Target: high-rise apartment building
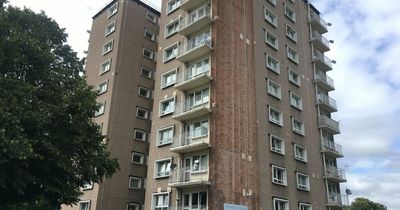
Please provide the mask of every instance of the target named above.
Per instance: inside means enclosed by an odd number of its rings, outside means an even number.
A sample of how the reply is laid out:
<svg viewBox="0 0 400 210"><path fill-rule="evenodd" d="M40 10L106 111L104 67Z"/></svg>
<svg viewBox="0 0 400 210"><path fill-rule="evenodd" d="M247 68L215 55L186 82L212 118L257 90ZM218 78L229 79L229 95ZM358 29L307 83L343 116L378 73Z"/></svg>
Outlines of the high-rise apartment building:
<svg viewBox="0 0 400 210"><path fill-rule="evenodd" d="M322 34L327 33L327 23L320 18L318 10L305 0L162 0L159 42L150 143L145 206L145 210L164 210L168 209L187 210L203 209L214 210L228 209L271 210L327 210L342 209L348 205L347 197L341 194L340 183L346 181L344 170L339 168L336 159L343 156L340 146L334 142L334 135L340 133L338 122L332 119L331 113L337 111L335 100L329 97L329 92L334 90L333 80L325 74L332 69L332 61L323 54L330 49L329 42Z"/></svg>
<svg viewBox="0 0 400 210"><path fill-rule="evenodd" d="M86 70L87 82L99 91L98 102L101 106L97 112L94 121L101 125L103 135L106 135L109 143L108 148L112 156L119 159L120 169L111 179L106 179L100 184L89 184L83 189L84 195L76 206L63 206L63 210L73 209L78 210L136 210L143 209L147 169L148 141L151 123L152 100L156 60L159 11L139 0L113 0L93 17L92 28L90 32L89 47L87 57Z"/></svg>

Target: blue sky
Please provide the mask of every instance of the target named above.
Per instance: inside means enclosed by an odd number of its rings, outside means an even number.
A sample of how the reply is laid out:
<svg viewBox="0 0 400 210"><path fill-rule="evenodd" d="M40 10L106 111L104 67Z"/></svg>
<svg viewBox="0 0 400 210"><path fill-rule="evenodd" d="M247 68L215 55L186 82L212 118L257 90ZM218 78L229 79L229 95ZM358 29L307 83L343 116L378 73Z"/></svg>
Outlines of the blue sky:
<svg viewBox="0 0 400 210"><path fill-rule="evenodd" d="M345 157L340 160L340 165L345 168L348 182L341 187L352 189L353 194L350 199L363 196L387 206L392 210L400 210L400 64L400 7L400 2L396 0L375 1L371 0L310 0L322 13L323 19L332 24L329 31L325 36L334 42L331 46L331 51L327 53L328 57L338 62L334 66L334 70L328 73L335 81L336 90L330 95L337 100L339 111L333 114L333 118L340 122L342 134L336 136L336 141L343 146ZM10 0L11 5L26 6L35 11L43 10L63 27L69 35L68 43L83 57L83 51L87 49L88 34L85 32L91 28L91 17L110 0L72 0L66 1L44 0ZM153 4L160 5L161 0L150 0ZM70 15L73 10L75 15Z"/></svg>

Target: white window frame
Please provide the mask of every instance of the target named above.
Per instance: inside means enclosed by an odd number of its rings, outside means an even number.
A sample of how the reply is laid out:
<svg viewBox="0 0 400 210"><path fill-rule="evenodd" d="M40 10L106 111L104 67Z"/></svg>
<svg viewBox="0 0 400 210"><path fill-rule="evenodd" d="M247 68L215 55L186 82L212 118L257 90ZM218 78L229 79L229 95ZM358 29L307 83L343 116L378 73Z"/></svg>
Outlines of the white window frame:
<svg viewBox="0 0 400 210"><path fill-rule="evenodd" d="M82 200L84 201L79 201L78 206L78 210L90 210L91 204L91 200ZM88 208L83 209L81 208L81 204L84 204L82 203L87 203L88 204Z"/></svg>
<svg viewBox="0 0 400 210"><path fill-rule="evenodd" d="M162 116L168 115L174 113L175 109L175 97L171 97L164 99L159 102L159 114L160 118ZM166 102L171 103L172 103L172 106L171 110L164 111L162 110L164 102L165 104ZM169 105L170 107L171 105L171 104Z"/></svg>
<svg viewBox="0 0 400 210"><path fill-rule="evenodd" d="M271 166L272 176L272 183L279 185L287 186L287 172L286 168L281 167L274 165ZM275 170L278 170L282 172L282 176L284 177L275 177Z"/></svg>
<svg viewBox="0 0 400 210"><path fill-rule="evenodd" d="M142 55L146 58L151 59L149 60L154 60L155 55L154 57L154 51L148 48L144 47L143 46L143 50ZM150 56L145 55L146 50L149 54L150 52Z"/></svg>
<svg viewBox="0 0 400 210"><path fill-rule="evenodd" d="M101 102L97 103L100 105L99 109L95 111L95 117L97 117L104 114L106 106L106 101Z"/></svg>
<svg viewBox="0 0 400 210"><path fill-rule="evenodd" d="M111 34L116 30L116 22L114 19L114 21L107 25L105 29L105 37L106 37ZM111 27L111 31L110 29Z"/></svg>
<svg viewBox="0 0 400 210"><path fill-rule="evenodd" d="M98 92L98 95L100 95L107 92L108 90L108 80L106 80L104 81L99 84L98 84L97 88ZM103 88L104 87L106 88Z"/></svg>
<svg viewBox="0 0 400 210"><path fill-rule="evenodd" d="M135 136L133 136L135 140L142 141L146 141L147 137L147 133L146 131L141 129L136 128L134 129L134 133L133 135ZM141 139L136 137L136 135L137 133L141 133L143 135L143 139L142 137Z"/></svg>
<svg viewBox="0 0 400 210"><path fill-rule="evenodd" d="M288 46L287 47L287 58L291 61L297 64L299 64L299 55L297 51L292 48Z"/></svg>
<svg viewBox="0 0 400 210"><path fill-rule="evenodd" d="M266 54L266 67L273 72L277 74L280 74L280 64L278 60L272 56L268 54ZM275 63L276 64L276 68L273 66L268 64L270 63L269 61L271 60L272 63Z"/></svg>
<svg viewBox="0 0 400 210"><path fill-rule="evenodd" d="M141 68L141 74L140 72L141 76L145 77L149 79L151 79L153 75L153 70L150 68L142 65ZM146 75L142 72L144 72L143 70L147 71L149 72L149 76Z"/></svg>
<svg viewBox="0 0 400 210"><path fill-rule="evenodd" d="M269 106L269 111L268 113L269 117L269 121L277 125L282 126L283 126L283 115L281 111L271 106ZM277 112L279 115L280 120L279 118L279 120L273 119L272 114L271 116L271 111Z"/></svg>
<svg viewBox="0 0 400 210"><path fill-rule="evenodd" d="M157 130L157 144L155 145L159 146L162 146L167 145L172 143L174 138L174 127L172 124L171 126L165 127ZM164 132L168 132L171 131L172 135L170 140L165 142L161 142L162 133Z"/></svg>
<svg viewBox="0 0 400 210"><path fill-rule="evenodd" d="M270 135L270 150L273 152L278 154L285 155L285 143L284 139L274 135ZM281 146L281 148L276 148L272 145L275 145L274 141L279 141Z"/></svg>
<svg viewBox="0 0 400 210"><path fill-rule="evenodd" d="M182 0L169 0L167 3L166 9L166 13L167 15L173 12L178 9L179 9L179 8L181 4ZM171 8L170 7L171 3L173 5L175 6Z"/></svg>
<svg viewBox="0 0 400 210"><path fill-rule="evenodd" d="M148 39L152 41L155 41L155 33L151 31L146 28L144 30L144 36L147 40ZM148 37L147 34L151 35L151 37Z"/></svg>
<svg viewBox="0 0 400 210"><path fill-rule="evenodd" d="M296 21L296 14L294 10L286 4L284 4L284 13L286 17L290 20L295 23Z"/></svg>
<svg viewBox="0 0 400 210"><path fill-rule="evenodd" d="M187 138L188 141L190 138L190 141L194 139L202 138L209 135L209 120L205 118L201 119L198 119L194 121L189 122L185 124L185 133L190 135L185 137Z"/></svg>
<svg viewBox="0 0 400 210"><path fill-rule="evenodd" d="M140 118L141 119L147 120L149 117L149 110L145 108L137 106L136 109L136 117ZM144 111L146 112L145 116L146 115L145 117L138 116L139 111Z"/></svg>
<svg viewBox="0 0 400 210"><path fill-rule="evenodd" d="M84 184L84 187L83 185L82 190L85 190L83 191L88 190L89 190L93 189L94 185L94 183L90 181L90 182Z"/></svg>
<svg viewBox="0 0 400 210"><path fill-rule="evenodd" d="M276 27L278 26L278 19L277 15L270 10L268 8L264 7L264 17L267 22L273 26ZM269 18L272 17L272 20Z"/></svg>
<svg viewBox="0 0 400 210"><path fill-rule="evenodd" d="M286 24L286 26L285 33L287 37L291 40L296 43L297 41L297 33L293 28ZM288 33L291 32L293 32L293 36L292 33Z"/></svg>
<svg viewBox="0 0 400 210"><path fill-rule="evenodd" d="M268 0L268 2L269 2L274 6L276 6L276 0Z"/></svg>
<svg viewBox="0 0 400 210"><path fill-rule="evenodd" d="M305 134L305 127L304 122L296 118L292 117L292 131L300 135L304 136ZM301 129L300 130L295 127L296 122L297 123L300 123L301 127Z"/></svg>
<svg viewBox="0 0 400 210"><path fill-rule="evenodd" d="M171 70L170 70L166 72L161 75L161 89L162 89L175 85L177 78L177 73L178 69L176 68ZM174 82L172 79L170 83L166 83L164 82L164 78L166 78L168 76L173 75L171 74L175 74L175 78Z"/></svg>
<svg viewBox="0 0 400 210"><path fill-rule="evenodd" d="M134 176L129 176L128 188L131 189L136 189L134 190L141 189L142 189L142 178ZM133 180L139 181L137 182L138 186L132 186L132 181L135 181Z"/></svg>
<svg viewBox="0 0 400 210"><path fill-rule="evenodd" d="M310 191L310 179L308 175L303 173L297 172L296 173L296 177L297 189L305 191ZM300 183L300 177L304 177L306 180L306 184L304 185Z"/></svg>
<svg viewBox="0 0 400 210"><path fill-rule="evenodd" d="M282 92L281 90L281 86L275 82L271 81L273 80L267 79L267 90L268 94L269 94L278 99L281 99ZM277 91L277 93L275 93L275 88ZM272 89L273 87L274 89Z"/></svg>
<svg viewBox="0 0 400 210"><path fill-rule="evenodd" d="M117 14L118 10L118 2L117 2L111 6L107 9L107 18L110 18L116 14Z"/></svg>
<svg viewBox="0 0 400 210"><path fill-rule="evenodd" d="M159 175L158 168L158 164L162 162L166 162L165 163L169 162L169 166L171 166L172 162L172 158L167 158L165 159L156 160L155 162L154 169L154 175L156 179L161 178L169 177L171 172L171 170L169 167L169 171L165 171L164 173L166 174L162 175ZM168 166L167 164L166 167ZM168 169L167 167L166 170Z"/></svg>
<svg viewBox="0 0 400 210"><path fill-rule="evenodd" d="M100 67L99 75L102 75L111 70L112 59L110 59L106 61L101 64Z"/></svg>
<svg viewBox="0 0 400 210"><path fill-rule="evenodd" d="M273 48L273 49L278 50L279 46L279 44L277 36L276 36L269 31L267 30L265 30L265 41L267 44L268 45ZM275 43L269 41L269 37L270 37L275 40Z"/></svg>
<svg viewBox="0 0 400 210"><path fill-rule="evenodd" d="M145 87L139 85L138 90L138 95L145 98L149 99L151 96L151 90ZM142 95L141 92L141 90L143 90L147 91L147 94L146 95Z"/></svg>
<svg viewBox="0 0 400 210"><path fill-rule="evenodd" d="M301 203L300 201L299 206L299 210L312 210L312 205L305 203Z"/></svg>
<svg viewBox="0 0 400 210"><path fill-rule="evenodd" d="M301 86L301 79L300 74L293 69L289 67L288 68L288 78L291 83L299 87ZM299 81L294 80L292 75L293 75L297 76L298 80Z"/></svg>
<svg viewBox="0 0 400 210"><path fill-rule="evenodd" d="M208 171L209 163L209 155L207 154L199 154L197 155L193 155L189 157L185 157L185 159L189 159L190 157L191 165L190 169L192 173L199 173ZM197 161L193 159L196 157L198 158L198 162L195 162ZM204 164L203 159L204 161L203 157L207 158L206 159Z"/></svg>
<svg viewBox="0 0 400 210"><path fill-rule="evenodd" d="M288 200L284 199L277 198L273 198L273 204L272 202L273 206L273 210L289 210L289 204ZM285 203L285 205L284 209L281 209L279 206L277 209L275 203L277 202L281 202Z"/></svg>
<svg viewBox="0 0 400 210"><path fill-rule="evenodd" d="M150 13L147 9L145 17L146 19L147 20L153 23L157 23L157 16L151 12Z"/></svg>
<svg viewBox="0 0 400 210"><path fill-rule="evenodd" d="M176 58L178 56L179 50L179 42L175 43L165 48L163 52L163 62L165 63ZM167 57L168 52L166 51L168 51L171 50L171 55Z"/></svg>
<svg viewBox="0 0 400 210"><path fill-rule="evenodd" d="M106 42L103 46L102 50L102 54L103 56L109 53L113 50L114 39L109 40L111 41ZM109 45L111 47L106 47Z"/></svg>
<svg viewBox="0 0 400 210"><path fill-rule="evenodd" d="M178 18L176 19L171 21L170 23L166 24L165 29L165 38L167 38L175 34L176 34L180 27L180 19ZM177 26L175 27L174 25L174 28L175 30L169 33L168 32L168 27L169 27L176 24L177 22Z"/></svg>
<svg viewBox="0 0 400 210"><path fill-rule="evenodd" d="M145 162L145 154L138 152L133 151L132 154L131 159L131 163L143 165ZM135 155L138 156L140 156L140 160L139 162L135 162L133 158Z"/></svg>
<svg viewBox="0 0 400 210"><path fill-rule="evenodd" d="M171 193L166 192L162 192L160 193L153 193L152 196L152 208L150 209L155 210L165 210L169 208L170 198L169 200L170 194ZM167 195L166 200L167 201L166 204L159 206L158 206L156 202L157 202L157 201L156 197L160 196L164 196Z"/></svg>
<svg viewBox="0 0 400 210"><path fill-rule="evenodd" d="M290 102L291 106L299 110L302 110L303 106L302 105L302 98L296 94L290 91ZM298 101L298 104L295 103L295 101Z"/></svg>
<svg viewBox="0 0 400 210"><path fill-rule="evenodd" d="M295 159L306 163L308 161L307 152L306 148L297 144L294 144L294 153ZM303 150L304 154L304 156L302 156L297 152L298 150L296 149L300 149Z"/></svg>
<svg viewBox="0 0 400 210"><path fill-rule="evenodd" d="M130 202L131 203L127 203L126 210L130 210L130 207L134 207L134 210L139 210L140 209L140 205L138 203Z"/></svg>

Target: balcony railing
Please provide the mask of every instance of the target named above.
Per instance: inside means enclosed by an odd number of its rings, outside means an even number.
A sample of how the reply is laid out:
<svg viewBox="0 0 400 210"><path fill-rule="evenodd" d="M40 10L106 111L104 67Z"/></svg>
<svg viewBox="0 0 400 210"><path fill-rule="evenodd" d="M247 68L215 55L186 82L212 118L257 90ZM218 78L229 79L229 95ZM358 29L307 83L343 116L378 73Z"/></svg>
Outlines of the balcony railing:
<svg viewBox="0 0 400 210"><path fill-rule="evenodd" d="M191 11L200 5L208 1L206 0L182 0L180 6L180 8L187 11Z"/></svg>
<svg viewBox="0 0 400 210"><path fill-rule="evenodd" d="M324 89L328 91L331 91L335 89L334 84L334 80L325 74L321 72L318 70L315 74L315 82Z"/></svg>
<svg viewBox="0 0 400 210"><path fill-rule="evenodd" d="M197 131L185 132L182 134L174 138L171 148L171 151L179 153L187 153L206 149L210 147L209 140L208 130L203 128L201 130Z"/></svg>
<svg viewBox="0 0 400 210"><path fill-rule="evenodd" d="M325 171L326 172L325 177L325 178L338 181L340 182L344 182L346 181L345 170L340 168L331 167L327 167Z"/></svg>
<svg viewBox="0 0 400 210"><path fill-rule="evenodd" d="M204 13L200 14L194 18L189 14L187 16L181 23L180 28L178 32L183 35L187 36L196 32L210 25L212 21L212 18L210 13L211 9L208 5L204 7Z"/></svg>
<svg viewBox="0 0 400 210"><path fill-rule="evenodd" d="M191 206L184 206L172 207L173 210L208 210L208 206L204 205L193 205Z"/></svg>
<svg viewBox="0 0 400 210"><path fill-rule="evenodd" d="M203 72L195 74L196 75L190 74L190 75L186 73L186 72L181 75L178 75L175 87L176 89L184 91L187 90L193 89L197 87L201 86L208 83L212 80L209 69L205 69L207 70L203 70Z"/></svg>
<svg viewBox="0 0 400 210"><path fill-rule="evenodd" d="M177 168L172 170L170 176L168 185L171 187L177 187L181 188L188 187L205 186L210 184L208 174L208 168L201 169L198 171L191 171L190 169L184 168Z"/></svg>
<svg viewBox="0 0 400 210"><path fill-rule="evenodd" d="M331 206L335 206L342 207L349 206L349 202L348 195L336 193L329 193L328 196L328 205Z"/></svg>
<svg viewBox="0 0 400 210"><path fill-rule="evenodd" d="M313 59L313 60L319 69L326 71L331 70L332 68L332 61L321 52L315 49L314 48Z"/></svg>
<svg viewBox="0 0 400 210"><path fill-rule="evenodd" d="M313 29L314 29L320 32L320 33L324 33L328 32L327 27L328 25L318 14L311 10L310 13L310 23Z"/></svg>
<svg viewBox="0 0 400 210"><path fill-rule="evenodd" d="M323 129L329 133L334 134L339 134L340 132L339 126L339 122L336 121L327 116L323 115L320 115L318 118L318 128L319 128Z"/></svg>
<svg viewBox="0 0 400 210"><path fill-rule="evenodd" d="M337 111L337 107L336 100L335 100L327 95L323 94L317 94L317 104L320 106L322 106L322 108L330 112L334 112Z"/></svg>
<svg viewBox="0 0 400 210"><path fill-rule="evenodd" d="M188 103L178 104L175 107L175 111L173 117L173 119L184 121L197 118L208 114L211 112L209 101L196 105L189 105Z"/></svg>
<svg viewBox="0 0 400 210"><path fill-rule="evenodd" d="M327 141L325 141L322 146L322 152L331 154L332 156L337 157L343 157L343 153L342 146L336 143L332 143Z"/></svg>
<svg viewBox="0 0 400 210"><path fill-rule="evenodd" d="M329 50L330 49L329 45L329 41L322 35L316 31L312 31L311 37L311 41L313 42L315 46L323 52L325 52Z"/></svg>
<svg viewBox="0 0 400 210"><path fill-rule="evenodd" d="M176 59L182 62L187 62L201 57L211 52L213 44L211 37L212 36L204 36L201 38L196 38L199 39L195 41L192 39L185 41L184 45L180 46L178 55Z"/></svg>

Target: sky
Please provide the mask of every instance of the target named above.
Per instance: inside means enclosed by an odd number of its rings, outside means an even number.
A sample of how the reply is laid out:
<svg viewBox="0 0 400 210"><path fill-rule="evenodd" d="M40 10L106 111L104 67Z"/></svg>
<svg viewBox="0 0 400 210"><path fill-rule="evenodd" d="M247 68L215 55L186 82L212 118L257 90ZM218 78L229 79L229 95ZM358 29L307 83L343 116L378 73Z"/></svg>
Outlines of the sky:
<svg viewBox="0 0 400 210"><path fill-rule="evenodd" d="M385 205L391 210L400 210L400 67L399 63L400 59L400 0L377 1L373 0L310 0L322 13L321 17L332 25L325 37L334 41L327 56L336 61L333 70L327 74L335 80L336 90L330 93L331 97L337 100L339 111L333 114L333 119L340 122L341 134L335 136L335 141L342 145L345 157L339 160L339 165L346 169L347 182L342 185L343 190L347 188L351 190L350 200L362 196ZM87 50L89 34L85 32L91 28L91 17L110 1L108 0L71 0L65 1L57 0L10 0L11 5L24 6L38 12L43 10L61 26L69 35L68 42L80 57L84 56L83 51ZM161 0L148 0L156 5L160 5Z"/></svg>

